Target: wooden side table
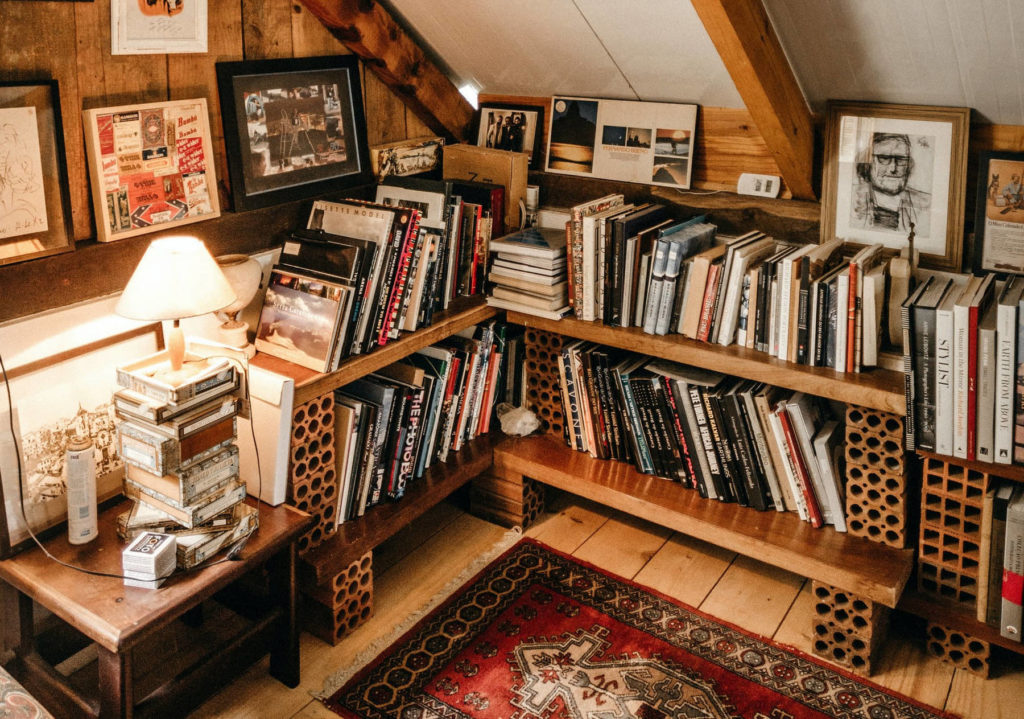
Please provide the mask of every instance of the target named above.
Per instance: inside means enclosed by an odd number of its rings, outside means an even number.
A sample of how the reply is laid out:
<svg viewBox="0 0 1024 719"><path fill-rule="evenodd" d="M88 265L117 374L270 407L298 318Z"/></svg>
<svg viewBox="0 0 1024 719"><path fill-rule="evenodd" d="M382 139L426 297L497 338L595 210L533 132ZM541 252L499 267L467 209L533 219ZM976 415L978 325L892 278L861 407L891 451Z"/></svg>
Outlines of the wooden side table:
<svg viewBox="0 0 1024 719"><path fill-rule="evenodd" d="M270 674L291 688L299 684L299 647L296 615L295 542L311 521L309 516L286 505L274 507L248 500L259 508L259 528L235 560L219 563L191 573L176 573L157 590L125 587L120 579L83 574L53 562L37 548L0 562L0 577L19 591L20 643L15 657L6 668L58 715L126 718L147 715L183 715L211 692L223 686L238 671L270 651ZM200 664L174 677L145 696L136 697L133 673L133 649L168 625L247 574L266 565L269 591L265 602L246 602L246 613L252 620L239 635L211 652ZM76 690L38 653L33 621L33 600L97 644L99 680L98 695L88 696ZM71 546L64 535L47 540L45 546L57 559L92 570L120 574L122 545L115 533L116 516L128 507L123 502L100 513L100 537L85 546Z"/></svg>

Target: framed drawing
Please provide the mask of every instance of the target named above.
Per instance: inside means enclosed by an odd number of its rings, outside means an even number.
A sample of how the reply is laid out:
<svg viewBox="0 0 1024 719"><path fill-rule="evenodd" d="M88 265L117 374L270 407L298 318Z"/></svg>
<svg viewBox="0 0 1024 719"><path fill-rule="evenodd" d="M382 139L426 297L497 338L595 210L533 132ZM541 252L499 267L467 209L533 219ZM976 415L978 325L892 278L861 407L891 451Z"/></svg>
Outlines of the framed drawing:
<svg viewBox="0 0 1024 719"><path fill-rule="evenodd" d="M697 111L697 105L611 100L600 100L557 96L553 98L549 132L546 170L551 172L689 189L692 171L692 148L694 143Z"/></svg>
<svg viewBox="0 0 1024 719"><path fill-rule="evenodd" d="M102 501L120 494L124 466L116 452L116 434L112 394L115 389L115 366L163 349L162 323L152 323L7 370L13 407L0 406L0 466L3 478L1 489L4 509L0 521L0 557L31 542L25 519L35 534L62 524L66 519L67 507L63 475L64 455L69 440L79 433L93 439L97 482L97 498Z"/></svg>
<svg viewBox="0 0 1024 719"><path fill-rule="evenodd" d="M111 54L116 55L139 54L207 53L207 0L111 0Z"/></svg>
<svg viewBox="0 0 1024 719"><path fill-rule="evenodd" d="M194 99L84 110L85 138L97 230L97 240L106 242L217 217L220 210L206 99Z"/></svg>
<svg viewBox="0 0 1024 719"><path fill-rule="evenodd" d="M976 201L972 268L973 272L1024 273L1024 152L987 151L981 153L978 160L977 197Z"/></svg>
<svg viewBox="0 0 1024 719"><path fill-rule="evenodd" d="M58 86L57 80L44 83L0 83L0 264L7 264L71 250L74 246L67 182Z"/></svg>
<svg viewBox="0 0 1024 719"><path fill-rule="evenodd" d="M530 159L530 169L539 169L540 159L542 155L542 143L544 123L544 107L539 105L522 105L491 103L481 103L477 119L478 124L476 145L485 147L527 153Z"/></svg>
<svg viewBox="0 0 1024 719"><path fill-rule="evenodd" d="M830 101L827 114L821 226L822 242L837 238L864 244L880 243L890 248L905 247L912 222L921 266L959 272L962 252L969 117L969 108L900 105Z"/></svg>
<svg viewBox="0 0 1024 719"><path fill-rule="evenodd" d="M367 142L358 64L355 55L217 63L217 75L235 211L246 210L319 195L373 182Z"/></svg>

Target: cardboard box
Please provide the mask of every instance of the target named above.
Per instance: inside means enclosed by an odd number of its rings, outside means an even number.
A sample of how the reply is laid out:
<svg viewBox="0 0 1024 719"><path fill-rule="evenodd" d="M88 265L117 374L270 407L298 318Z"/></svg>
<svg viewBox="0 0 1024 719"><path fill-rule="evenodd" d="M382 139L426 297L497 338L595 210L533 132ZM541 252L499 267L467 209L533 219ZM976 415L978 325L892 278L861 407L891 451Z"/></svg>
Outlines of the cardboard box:
<svg viewBox="0 0 1024 719"><path fill-rule="evenodd" d="M465 180L497 184L505 186L505 233L511 233L520 227L520 202L525 203L529 154L488 148L465 144L446 145L443 154L443 178Z"/></svg>

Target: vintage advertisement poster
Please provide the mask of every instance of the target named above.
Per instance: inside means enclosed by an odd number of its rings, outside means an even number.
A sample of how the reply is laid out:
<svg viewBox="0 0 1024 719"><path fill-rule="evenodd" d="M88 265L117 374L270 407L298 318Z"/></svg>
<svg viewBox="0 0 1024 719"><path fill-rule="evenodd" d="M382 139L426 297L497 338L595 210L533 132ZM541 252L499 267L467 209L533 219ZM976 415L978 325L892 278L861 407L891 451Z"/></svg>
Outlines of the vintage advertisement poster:
<svg viewBox="0 0 1024 719"><path fill-rule="evenodd" d="M0 240L28 234L45 232L48 228L43 173L35 107L21 107L17 108L0 108Z"/></svg>
<svg viewBox="0 0 1024 719"><path fill-rule="evenodd" d="M981 268L989 271L1024 273L1024 178L1024 161L999 158L989 159L984 196L984 208L983 227L975 229L977 236L983 239L981 247ZM979 210L982 201L979 196Z"/></svg>

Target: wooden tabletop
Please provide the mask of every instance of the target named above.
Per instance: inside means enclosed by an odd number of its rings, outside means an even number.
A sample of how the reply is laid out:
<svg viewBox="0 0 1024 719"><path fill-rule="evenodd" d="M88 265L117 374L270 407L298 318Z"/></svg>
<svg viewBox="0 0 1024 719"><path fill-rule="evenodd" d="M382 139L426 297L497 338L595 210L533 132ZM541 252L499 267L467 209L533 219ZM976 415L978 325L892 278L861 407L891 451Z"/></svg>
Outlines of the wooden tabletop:
<svg viewBox="0 0 1024 719"><path fill-rule="evenodd" d="M114 652L122 651L178 617L293 542L306 529L311 517L287 505L273 506L248 498L248 502L259 508L259 528L250 538L236 561L224 562L186 573L176 572L157 590L123 586L123 579L90 575L64 567L51 560L37 547L0 562L0 577L108 650ZM101 512L99 519L99 537L88 544L72 547L64 534L47 540L43 545L59 560L91 570L121 574L121 554L126 545L116 536L115 518L131 504L126 500ZM225 556L222 551L211 562Z"/></svg>

